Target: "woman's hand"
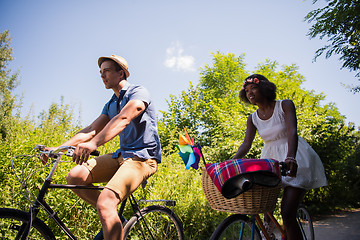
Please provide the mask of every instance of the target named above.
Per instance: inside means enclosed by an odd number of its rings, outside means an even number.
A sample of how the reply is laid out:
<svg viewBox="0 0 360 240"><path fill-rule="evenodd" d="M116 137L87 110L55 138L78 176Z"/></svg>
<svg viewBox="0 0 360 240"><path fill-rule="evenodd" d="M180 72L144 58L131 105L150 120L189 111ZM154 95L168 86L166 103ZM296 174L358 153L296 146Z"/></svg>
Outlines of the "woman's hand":
<svg viewBox="0 0 360 240"><path fill-rule="evenodd" d="M290 157L287 157L285 160L285 161L287 168L287 176L294 177L296 177L298 167L297 163L295 159Z"/></svg>

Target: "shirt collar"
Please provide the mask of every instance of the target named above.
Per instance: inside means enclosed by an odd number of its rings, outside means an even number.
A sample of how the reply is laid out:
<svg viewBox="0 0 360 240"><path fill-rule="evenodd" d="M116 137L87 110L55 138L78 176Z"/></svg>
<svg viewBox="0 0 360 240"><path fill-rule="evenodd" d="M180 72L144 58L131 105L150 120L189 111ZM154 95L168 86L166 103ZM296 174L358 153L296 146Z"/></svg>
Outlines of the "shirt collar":
<svg viewBox="0 0 360 240"><path fill-rule="evenodd" d="M122 89L119 91L119 96L121 92L124 91L125 91L129 88L130 84L129 82L126 82Z"/></svg>
<svg viewBox="0 0 360 240"><path fill-rule="evenodd" d="M129 81L128 83L127 81L124 86L119 92L119 96L121 96L121 93L125 91L126 92L130 85ZM115 93L114 93L111 99L113 100L111 101L117 101L118 99L118 98Z"/></svg>

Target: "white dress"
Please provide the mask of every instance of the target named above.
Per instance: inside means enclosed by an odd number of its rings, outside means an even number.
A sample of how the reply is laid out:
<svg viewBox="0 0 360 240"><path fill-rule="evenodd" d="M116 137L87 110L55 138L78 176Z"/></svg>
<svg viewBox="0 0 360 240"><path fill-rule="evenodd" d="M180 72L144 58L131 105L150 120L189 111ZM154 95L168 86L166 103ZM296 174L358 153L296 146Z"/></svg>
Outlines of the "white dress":
<svg viewBox="0 0 360 240"><path fill-rule="evenodd" d="M276 101L276 102L273 114L269 119L265 120L260 119L256 110L252 115L252 121L264 143L264 147L261 154L261 158L271 158L280 161L284 161L287 155L288 147L288 141L287 137L284 112L282 108L282 101ZM323 165L318 155L304 139L299 136L298 139L298 147L296 155L296 158L298 166L297 175L295 178L287 176L282 177L283 186L291 186L301 188L308 190L328 185L327 182Z"/></svg>

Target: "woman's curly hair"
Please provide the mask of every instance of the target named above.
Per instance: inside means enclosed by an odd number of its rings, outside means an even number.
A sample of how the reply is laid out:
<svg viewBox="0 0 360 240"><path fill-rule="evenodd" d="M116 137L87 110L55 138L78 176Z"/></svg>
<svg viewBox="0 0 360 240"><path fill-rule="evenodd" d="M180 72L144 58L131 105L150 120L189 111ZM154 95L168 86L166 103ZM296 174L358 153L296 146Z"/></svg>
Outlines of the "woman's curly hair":
<svg viewBox="0 0 360 240"><path fill-rule="evenodd" d="M243 86L239 93L240 100L246 103L250 104L250 103L246 95L245 89L246 85L251 84L257 84L259 88L260 93L269 101L274 101L276 98L276 85L268 80L265 76L258 74L253 74L244 79L245 80Z"/></svg>

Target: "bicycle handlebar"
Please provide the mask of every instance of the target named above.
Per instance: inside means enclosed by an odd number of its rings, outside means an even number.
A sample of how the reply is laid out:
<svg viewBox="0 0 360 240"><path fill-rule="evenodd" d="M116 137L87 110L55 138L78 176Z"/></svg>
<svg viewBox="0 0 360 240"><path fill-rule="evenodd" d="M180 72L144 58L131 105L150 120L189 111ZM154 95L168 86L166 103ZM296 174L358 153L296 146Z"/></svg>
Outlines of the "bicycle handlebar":
<svg viewBox="0 0 360 240"><path fill-rule="evenodd" d="M58 156L63 154L62 152L66 151L65 155L69 157L72 157L76 147L72 146L61 146L54 150L45 150L45 146L43 145L36 145L36 146L34 149L39 151L40 153L48 155L50 158L54 158ZM100 154L101 153L97 150L93 151L90 155L95 156L99 156Z"/></svg>
<svg viewBox="0 0 360 240"><path fill-rule="evenodd" d="M281 175L283 176L287 176L287 164L284 162L279 162L280 170Z"/></svg>

